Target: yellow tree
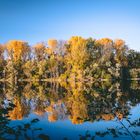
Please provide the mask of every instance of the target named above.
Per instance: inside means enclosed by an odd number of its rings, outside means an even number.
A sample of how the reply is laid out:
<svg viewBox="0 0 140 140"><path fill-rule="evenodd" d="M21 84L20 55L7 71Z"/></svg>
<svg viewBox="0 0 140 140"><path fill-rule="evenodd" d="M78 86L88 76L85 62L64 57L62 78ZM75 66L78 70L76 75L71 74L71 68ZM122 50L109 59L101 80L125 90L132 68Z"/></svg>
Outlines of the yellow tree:
<svg viewBox="0 0 140 140"><path fill-rule="evenodd" d="M121 39L117 39L114 41L114 45L115 49L119 50L120 49L125 46L125 41Z"/></svg>
<svg viewBox="0 0 140 140"><path fill-rule="evenodd" d="M41 79L46 77L46 67L47 63L46 58L47 55L45 43L41 42L42 43L37 43L34 47L33 45L34 58L35 58L33 62L32 63L34 62L34 65L36 65L34 71L35 69L34 73L35 71L34 76L34 78L37 79Z"/></svg>
<svg viewBox="0 0 140 140"><path fill-rule="evenodd" d="M46 51L48 55L48 68L50 73L50 77L53 78L54 77L58 77L59 74L58 69L58 61L57 48L58 44L57 40L53 39L49 39L48 42L48 46L49 46L46 50Z"/></svg>
<svg viewBox="0 0 140 140"><path fill-rule="evenodd" d="M119 71L116 73L120 73L118 75L119 78L121 78L125 79L127 76L128 74L129 76L128 71L128 67L127 69L128 61L127 57L128 51L128 49L126 45L124 40L120 39L116 39L114 42L115 57L114 58L116 65L117 69L115 70Z"/></svg>
<svg viewBox="0 0 140 140"><path fill-rule="evenodd" d="M113 51L112 52L113 48L113 40L112 40L108 38L103 38L96 41L96 46L98 46L100 50L100 59L101 63L103 63L110 59L111 55Z"/></svg>
<svg viewBox="0 0 140 140"><path fill-rule="evenodd" d="M114 42L114 47L116 51L115 59L117 63L121 65L122 66L127 66L127 62L128 64L127 59L126 52L127 54L127 48L125 44L125 41L121 39L116 39Z"/></svg>
<svg viewBox="0 0 140 140"><path fill-rule="evenodd" d="M89 55L87 51L87 43L86 39L83 38L78 36L75 36L73 37L68 41L67 52L65 60L67 67L68 70L71 74L73 78L76 77L79 79L82 79L83 75L84 69L86 66L86 62L88 59Z"/></svg>
<svg viewBox="0 0 140 140"><path fill-rule="evenodd" d="M15 60L13 61L16 62L20 60L25 61L29 54L30 49L28 43L23 41L16 40L12 40L10 41L6 44L7 48L8 55L11 60Z"/></svg>
<svg viewBox="0 0 140 140"><path fill-rule="evenodd" d="M9 41L6 45L6 47L9 59L7 60L6 73L6 74L8 81L11 81L11 83L16 83L18 80L18 78L23 78L24 74L23 76L23 71L22 66L29 57L30 53L30 49L28 43L23 41L16 40L13 40Z"/></svg>
<svg viewBox="0 0 140 140"><path fill-rule="evenodd" d="M46 47L44 43L37 43L34 47L34 52L36 57L38 61L45 59L46 55Z"/></svg>
<svg viewBox="0 0 140 140"><path fill-rule="evenodd" d="M48 45L51 53L53 53L55 51L58 44L57 40L53 39L49 39L48 41Z"/></svg>
<svg viewBox="0 0 140 140"><path fill-rule="evenodd" d="M102 46L108 47L108 46L112 45L113 41L109 38L103 38L98 40L95 42Z"/></svg>

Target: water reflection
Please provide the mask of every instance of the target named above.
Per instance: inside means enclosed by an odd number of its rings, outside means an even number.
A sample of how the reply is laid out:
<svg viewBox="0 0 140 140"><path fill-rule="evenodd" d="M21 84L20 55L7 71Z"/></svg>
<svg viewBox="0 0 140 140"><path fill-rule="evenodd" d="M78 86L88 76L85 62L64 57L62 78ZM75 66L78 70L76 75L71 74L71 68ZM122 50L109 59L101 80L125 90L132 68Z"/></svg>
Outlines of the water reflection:
<svg viewBox="0 0 140 140"><path fill-rule="evenodd" d="M69 83L50 83L22 83L22 82L17 85L10 85L6 83L1 83L1 88L0 101L11 101L15 106L12 110L8 110L8 119L12 120L11 124L13 121L15 126L20 119L22 123L31 120L31 116L38 117L40 125L37 125L43 129L42 132L49 135L50 139L57 139L53 135L51 131L47 127L51 125L56 133L61 125L65 126L62 129L63 133L58 131L61 139L103 139L110 139L114 137L118 137L118 139L139 139L140 131L140 108L139 104L140 100L140 92L139 81L111 81L107 81L103 82L99 81L94 83L83 84L82 82L78 82L73 84ZM89 129L91 128L90 132L85 129L87 124ZM63 130L68 129L65 133ZM78 126L75 124L80 124ZM101 124L103 125L103 129L102 127ZM43 124L40 123L43 122Z"/></svg>

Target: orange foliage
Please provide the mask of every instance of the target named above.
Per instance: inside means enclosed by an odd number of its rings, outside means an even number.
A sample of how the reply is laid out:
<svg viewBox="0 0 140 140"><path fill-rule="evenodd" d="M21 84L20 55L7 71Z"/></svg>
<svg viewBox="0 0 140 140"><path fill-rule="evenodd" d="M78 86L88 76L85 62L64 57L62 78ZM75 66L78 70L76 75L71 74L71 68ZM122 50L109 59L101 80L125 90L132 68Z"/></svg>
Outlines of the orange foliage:
<svg viewBox="0 0 140 140"><path fill-rule="evenodd" d="M35 110L34 113L39 116L43 116L44 115L44 111L40 110Z"/></svg>
<svg viewBox="0 0 140 140"><path fill-rule="evenodd" d="M57 111L55 110L53 105L55 104L51 103L52 104L45 109L48 113L48 121L53 122L54 122L58 119L57 115Z"/></svg>
<svg viewBox="0 0 140 140"><path fill-rule="evenodd" d="M46 48L44 44L43 43L39 43L34 46L35 54L38 60L43 59L45 56L46 52Z"/></svg>
<svg viewBox="0 0 140 140"><path fill-rule="evenodd" d="M9 114L9 119L14 120L22 120L23 118L23 110L19 100L16 100L16 98L14 103L16 107L11 111L9 111L8 116Z"/></svg>
<svg viewBox="0 0 140 140"><path fill-rule="evenodd" d="M86 42L86 40L83 38L79 36L74 36L70 38L70 40L68 42L73 48L72 49L76 48L76 47L81 47L82 43L84 46ZM83 43L84 43L84 44Z"/></svg>
<svg viewBox="0 0 140 140"><path fill-rule="evenodd" d="M101 117L102 115L102 119L106 120L106 121L114 119L114 115L112 114L102 114Z"/></svg>
<svg viewBox="0 0 140 140"><path fill-rule="evenodd" d="M113 41L111 39L107 38L103 38L101 39L96 41L96 45L97 43L100 47L101 44L101 46L105 46L112 45Z"/></svg>
<svg viewBox="0 0 140 140"><path fill-rule="evenodd" d="M49 39L51 40L48 40L48 45L53 53L54 49L55 50L58 44L57 40L53 39Z"/></svg>
<svg viewBox="0 0 140 140"><path fill-rule="evenodd" d="M71 120L73 124L81 124L85 121L84 120L77 118L79 117L73 116L73 118Z"/></svg>
<svg viewBox="0 0 140 140"><path fill-rule="evenodd" d="M71 47L68 48L70 52L66 57L66 59L67 63L72 65L73 66L73 70L77 71L79 68L84 66L84 64L88 58L87 48L86 44L87 42L84 38L77 36L72 37L68 42L69 42L69 46Z"/></svg>
<svg viewBox="0 0 140 140"><path fill-rule="evenodd" d="M119 120L122 120L123 116L123 114L119 112L116 112L116 115Z"/></svg>
<svg viewBox="0 0 140 140"><path fill-rule="evenodd" d="M118 39L114 41L114 46L117 50L118 49L122 48L125 44L125 42L123 40L119 39Z"/></svg>
<svg viewBox="0 0 140 140"><path fill-rule="evenodd" d="M10 41L6 44L9 56L12 57L10 58L15 60L13 61L24 60L26 58L29 51L30 50L27 42L15 40L12 40Z"/></svg>
<svg viewBox="0 0 140 140"><path fill-rule="evenodd" d="M54 122L58 119L56 114L50 114L52 115L48 115L48 121L50 122Z"/></svg>

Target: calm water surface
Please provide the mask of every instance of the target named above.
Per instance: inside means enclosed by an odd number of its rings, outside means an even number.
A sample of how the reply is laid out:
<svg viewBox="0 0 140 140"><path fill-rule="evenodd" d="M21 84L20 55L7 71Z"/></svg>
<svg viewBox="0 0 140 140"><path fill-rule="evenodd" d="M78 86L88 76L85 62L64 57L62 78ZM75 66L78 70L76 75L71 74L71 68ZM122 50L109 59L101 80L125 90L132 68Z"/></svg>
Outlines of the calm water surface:
<svg viewBox="0 0 140 140"><path fill-rule="evenodd" d="M86 84L78 83L71 85L66 83L60 86L60 84L56 83L21 83L17 86L10 85L6 84L1 84L1 94L0 99L6 103L11 102L15 105L14 109L8 112L10 121L9 126L17 130L17 126L29 126L26 124L31 124L28 130L21 130L21 134L18 138L19 140L30 139L70 140L109 140L113 139L120 140L139 140L140 138L140 81L134 81L130 82L126 81L124 82L120 81L118 82L102 82L91 84ZM15 136L13 134L9 134L5 137L8 139L15 139ZM31 123L34 119L38 120L34 123Z"/></svg>

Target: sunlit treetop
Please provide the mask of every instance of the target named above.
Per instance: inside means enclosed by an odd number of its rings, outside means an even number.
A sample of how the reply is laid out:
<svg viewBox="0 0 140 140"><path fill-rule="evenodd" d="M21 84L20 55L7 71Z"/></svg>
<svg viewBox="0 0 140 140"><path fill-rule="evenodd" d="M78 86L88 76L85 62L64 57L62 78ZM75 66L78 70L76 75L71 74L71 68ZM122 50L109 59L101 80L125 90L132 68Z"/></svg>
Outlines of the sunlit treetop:
<svg viewBox="0 0 140 140"><path fill-rule="evenodd" d="M13 57L13 58L15 61L19 60L23 59L21 60L25 59L25 58L30 50L28 43L23 41L16 40L12 40L10 41L6 44L6 45L9 56L9 57Z"/></svg>
<svg viewBox="0 0 140 140"><path fill-rule="evenodd" d="M71 46L80 47L81 44L86 43L86 40L83 38L79 36L73 36L73 38L72 36L68 42Z"/></svg>
<svg viewBox="0 0 140 140"><path fill-rule="evenodd" d="M46 48L46 50L45 50L48 55L51 55L53 53L51 49L50 48Z"/></svg>
<svg viewBox="0 0 140 140"><path fill-rule="evenodd" d="M99 46L111 46L113 44L113 40L108 38L101 38L103 39L96 40L96 44Z"/></svg>
<svg viewBox="0 0 140 140"><path fill-rule="evenodd" d="M44 43L37 43L34 47L35 54L38 60L40 60L44 58L45 58L46 51L46 47Z"/></svg>
<svg viewBox="0 0 140 140"><path fill-rule="evenodd" d="M70 51L74 54L77 53L81 53L80 52L82 53L81 51L85 49L86 47L86 40L83 38L79 36L73 36L73 38L72 36L68 42L70 47L70 49L69 47Z"/></svg>
<svg viewBox="0 0 140 140"><path fill-rule="evenodd" d="M125 46L125 41L121 39L116 39L114 42L114 47L117 49L119 49Z"/></svg>
<svg viewBox="0 0 140 140"><path fill-rule="evenodd" d="M52 50L53 52L55 50L58 44L57 40L53 39L49 39L48 41L48 45Z"/></svg>
<svg viewBox="0 0 140 140"><path fill-rule="evenodd" d="M87 44L86 46L87 42L86 39L83 38L78 36L74 36L73 38L72 36L68 42L68 50L69 54L67 54L66 59L67 59L66 61L74 67L79 67L79 68L84 66L84 64L88 57L87 50Z"/></svg>
<svg viewBox="0 0 140 140"><path fill-rule="evenodd" d="M42 43L37 43L34 47L36 51L40 51L45 49L45 45Z"/></svg>

